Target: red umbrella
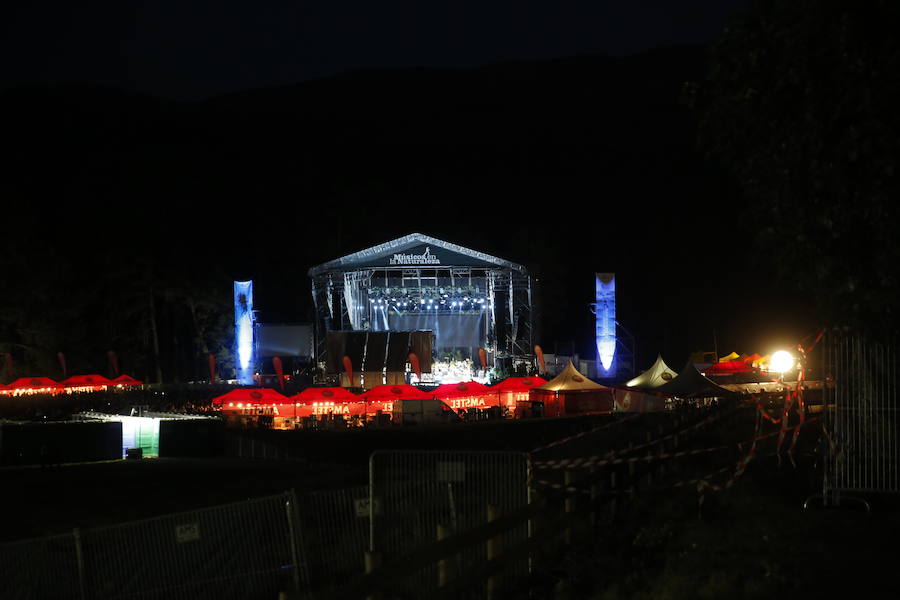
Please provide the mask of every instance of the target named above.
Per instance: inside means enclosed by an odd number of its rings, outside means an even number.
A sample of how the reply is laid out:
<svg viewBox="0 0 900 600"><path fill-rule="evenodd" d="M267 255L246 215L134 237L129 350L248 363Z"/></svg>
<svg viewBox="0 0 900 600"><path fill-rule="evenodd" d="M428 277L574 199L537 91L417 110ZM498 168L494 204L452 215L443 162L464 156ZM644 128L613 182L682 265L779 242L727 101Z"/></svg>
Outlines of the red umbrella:
<svg viewBox="0 0 900 600"><path fill-rule="evenodd" d="M418 357L415 353L411 353L407 356L409 361L412 369L416 374L418 380L421 381L422 377L422 373Z"/></svg>
<svg viewBox="0 0 900 600"><path fill-rule="evenodd" d="M544 355L541 346L537 345L535 347L535 353L537 357L540 371L542 373L546 373L546 368Z"/></svg>
<svg viewBox="0 0 900 600"><path fill-rule="evenodd" d="M208 365L210 376L210 382L214 385L216 378L215 355L209 352L208 357Z"/></svg>
<svg viewBox="0 0 900 600"><path fill-rule="evenodd" d="M351 360L348 356L344 356L342 360L343 365L348 379L348 386L353 387L353 365Z"/></svg>
<svg viewBox="0 0 900 600"><path fill-rule="evenodd" d="M118 358L116 352L112 350L107 352L107 357L109 361L112 368L114 374L117 376L119 375L119 369Z"/></svg>
<svg viewBox="0 0 900 600"><path fill-rule="evenodd" d="M280 388L284 391L284 382L283 363L281 357L273 357L272 360L273 364L278 380Z"/></svg>

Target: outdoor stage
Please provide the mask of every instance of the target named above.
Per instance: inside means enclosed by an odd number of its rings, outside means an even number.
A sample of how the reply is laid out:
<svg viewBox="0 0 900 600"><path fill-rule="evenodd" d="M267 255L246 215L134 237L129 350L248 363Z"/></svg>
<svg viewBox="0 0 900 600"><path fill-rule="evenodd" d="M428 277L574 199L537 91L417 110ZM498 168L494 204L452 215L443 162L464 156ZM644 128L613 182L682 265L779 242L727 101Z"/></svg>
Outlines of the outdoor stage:
<svg viewBox="0 0 900 600"><path fill-rule="evenodd" d="M316 313L316 361L330 376L342 372L343 355L349 358L355 372L372 374L405 371L409 351L414 350L410 335L414 332L431 332L432 345L419 347L421 372L432 375L423 377L422 382L446 383L485 379L487 370L500 367L509 371L516 362L533 363L533 284L525 266L418 233L414 233L331 261L309 270ZM386 375L379 381L364 384L400 383L388 380Z"/></svg>

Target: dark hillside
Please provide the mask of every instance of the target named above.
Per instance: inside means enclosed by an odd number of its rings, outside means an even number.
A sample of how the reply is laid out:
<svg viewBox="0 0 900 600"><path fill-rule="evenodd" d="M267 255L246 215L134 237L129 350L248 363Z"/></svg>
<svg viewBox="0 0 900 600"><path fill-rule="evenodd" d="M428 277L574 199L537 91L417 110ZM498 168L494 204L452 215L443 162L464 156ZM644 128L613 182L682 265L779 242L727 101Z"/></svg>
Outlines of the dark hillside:
<svg viewBox="0 0 900 600"><path fill-rule="evenodd" d="M682 86L706 72L704 47L674 47L623 58L585 56L556 60L505 63L473 69L364 70L286 87L251 90L201 102L175 102L87 86L49 86L9 90L0 95L7 163L2 184L7 227L0 251L17 258L7 268L23 285L96 281L111 304L124 287L109 281L137 281L136 268L160 290L195 286L227 307L228 278L255 278L264 321L301 321L309 318L308 267L412 231L422 231L525 264L538 279L537 301L542 309L539 340L548 351L571 341L582 354L591 356L593 271L616 270L620 280L620 319L638 338L639 365L649 364L659 351L673 364L682 364L689 351L710 345L715 328L721 345L771 342L773 331L791 343L806 333L806 324L767 318L750 328L729 318L727 307L782 296L778 303L790 311L796 300L776 291L755 266L748 233L740 229L738 201L727 178L697 154L693 119L681 102ZM115 343L106 325L27 344L50 356L61 348L108 348ZM193 340L181 339L177 349L164 342L165 376L189 377L198 370ZM65 301L48 290L46 299L29 307L43 316ZM724 255L728 266L700 276L692 271ZM691 297L681 297L686 268L691 275ZM748 328L760 339L745 340ZM176 283L165 278L182 272Z"/></svg>

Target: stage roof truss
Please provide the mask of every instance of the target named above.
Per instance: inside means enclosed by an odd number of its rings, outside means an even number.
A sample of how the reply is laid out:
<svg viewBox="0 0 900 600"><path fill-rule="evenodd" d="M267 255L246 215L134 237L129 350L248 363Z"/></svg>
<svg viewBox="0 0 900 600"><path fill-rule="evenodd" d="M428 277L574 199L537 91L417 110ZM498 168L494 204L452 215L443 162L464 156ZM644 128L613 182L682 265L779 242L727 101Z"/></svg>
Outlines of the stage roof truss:
<svg viewBox="0 0 900 600"><path fill-rule="evenodd" d="M407 249L423 245L433 246L490 265L525 273L526 269L521 265L481 252L419 233L414 233L342 257L311 268L308 273L311 278L330 271L342 271L353 270L359 265L363 265L373 261L401 253ZM398 269L403 269L403 265L398 265Z"/></svg>

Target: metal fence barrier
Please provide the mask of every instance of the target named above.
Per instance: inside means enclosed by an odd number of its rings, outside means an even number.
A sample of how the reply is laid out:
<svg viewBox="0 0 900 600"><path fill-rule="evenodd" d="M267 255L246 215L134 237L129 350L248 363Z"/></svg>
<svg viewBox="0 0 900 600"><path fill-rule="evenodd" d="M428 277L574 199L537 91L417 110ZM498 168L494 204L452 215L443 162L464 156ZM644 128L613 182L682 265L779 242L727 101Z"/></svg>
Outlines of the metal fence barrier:
<svg viewBox="0 0 900 600"><path fill-rule="evenodd" d="M73 532L69 534L10 543L0 545L0 597L15 600L37 598L43 599L76 600L83 598L79 565L78 534Z"/></svg>
<svg viewBox="0 0 900 600"><path fill-rule="evenodd" d="M298 495L300 520L311 585L314 591L341 585L351 576L360 574L364 568L364 559L369 533L368 486L354 487L314 492Z"/></svg>
<svg viewBox="0 0 900 600"><path fill-rule="evenodd" d="M38 598L109 599L115 598L154 599L217 599L276 598L280 591L291 590L306 591L309 585L300 532L297 521L298 509L294 494L289 493L101 528L84 530L65 535L0 545L0 577L3 598L25 599Z"/></svg>
<svg viewBox="0 0 900 600"><path fill-rule="evenodd" d="M58 536L0 544L0 597L17 600L53 598L79 600L108 599L275 599L281 591L298 591L305 597L339 587L349 578L364 571L367 547L390 560L434 544L442 530L445 537L487 523L490 511L497 518L529 503L529 456L515 452L381 451L373 454L370 461L370 485L300 494L294 492L110 526L80 530ZM439 568L448 577L462 577L466 570L487 559L485 545L475 545L443 564L430 567L398 584L397 590L418 597L438 585ZM528 538L527 523L503 533L497 541L501 546L518 544ZM527 569L527 561L520 566L523 575Z"/></svg>
<svg viewBox="0 0 900 600"><path fill-rule="evenodd" d="M489 508L498 516L529 503L529 463L527 454L513 452L445 451L379 451L372 454L370 461L370 551L378 553L385 561L396 559L432 544L440 537L467 530L487 522ZM397 584L396 593L419 595L436 587L440 577L451 578L464 576L465 570L486 559L486 547L480 545L471 547L444 565L434 565ZM505 546L524 541L528 536L528 525L524 524L500 536L499 544ZM522 574L527 571L527 560L521 567Z"/></svg>
<svg viewBox="0 0 900 600"><path fill-rule="evenodd" d="M830 451L826 453L824 493L826 499L838 501L841 492L900 492L900 441L898 437L898 362L898 353L896 348L846 330L834 330L827 333L824 356L825 373L833 382L824 389Z"/></svg>

